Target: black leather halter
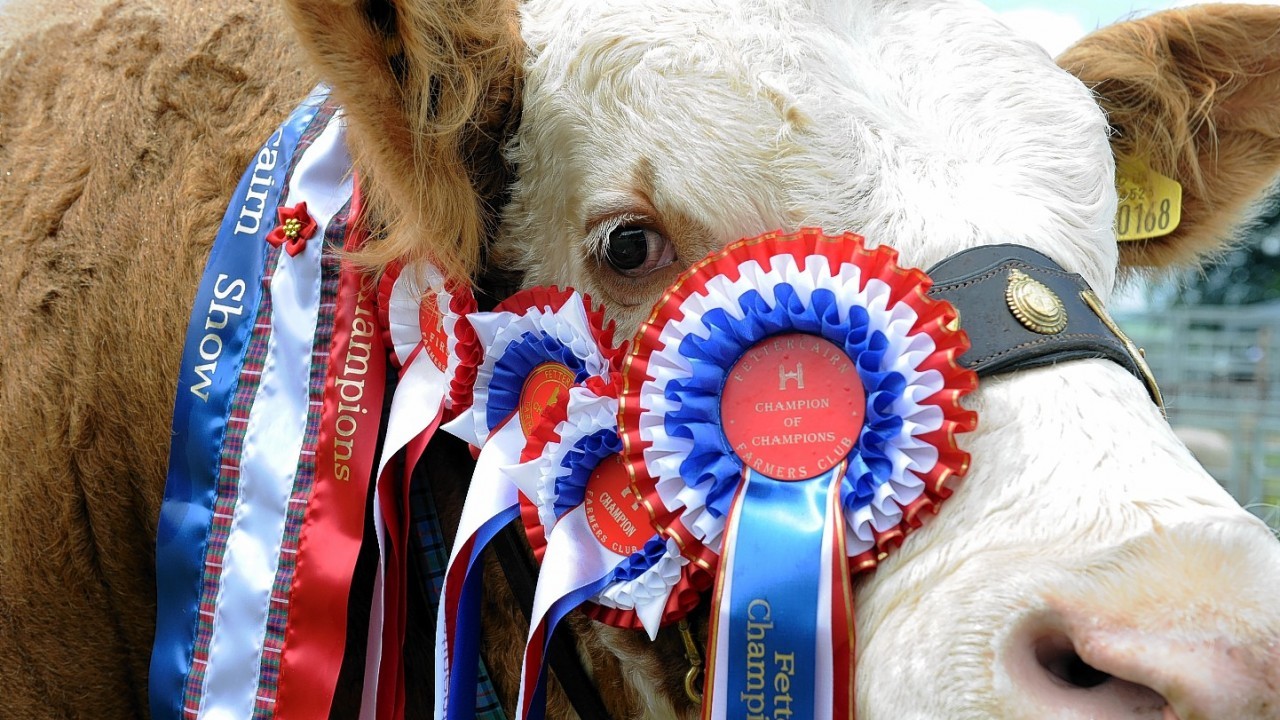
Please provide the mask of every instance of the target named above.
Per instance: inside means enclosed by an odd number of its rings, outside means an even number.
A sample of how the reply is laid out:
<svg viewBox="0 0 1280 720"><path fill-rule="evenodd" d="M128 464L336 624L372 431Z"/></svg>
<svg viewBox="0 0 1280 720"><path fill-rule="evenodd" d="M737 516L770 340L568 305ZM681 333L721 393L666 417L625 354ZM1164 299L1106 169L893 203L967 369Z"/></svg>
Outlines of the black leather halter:
<svg viewBox="0 0 1280 720"><path fill-rule="evenodd" d="M928 272L934 283L928 295L950 302L960 313L960 324L971 340L971 349L959 358L959 364L974 371L979 378L1079 359L1100 358L1116 362L1144 383L1153 401L1163 410L1163 400L1141 352L1111 319L1083 276L1068 272L1046 255L1021 245L1003 244L978 247L958 253L933 266ZM547 659L580 719L605 720L609 717L598 692L581 663L566 625L557 630ZM526 548L519 519L502 531L497 556L518 604L528 613L532 605L538 570Z"/></svg>
<svg viewBox="0 0 1280 720"><path fill-rule="evenodd" d="M1078 274L1068 272L1044 254L1023 246L1005 244L973 248L947 258L928 270L934 284L928 295L950 302L960 313L960 324L971 340L971 349L959 358L959 363L982 377L1080 359L1101 358L1116 362L1144 383L1153 401L1163 409L1163 402L1157 384L1140 351L1112 320L1086 281ZM1025 317L1029 305L1034 306L1037 302L1056 307L1061 314L1061 327ZM1028 280L1040 286L1028 290Z"/></svg>

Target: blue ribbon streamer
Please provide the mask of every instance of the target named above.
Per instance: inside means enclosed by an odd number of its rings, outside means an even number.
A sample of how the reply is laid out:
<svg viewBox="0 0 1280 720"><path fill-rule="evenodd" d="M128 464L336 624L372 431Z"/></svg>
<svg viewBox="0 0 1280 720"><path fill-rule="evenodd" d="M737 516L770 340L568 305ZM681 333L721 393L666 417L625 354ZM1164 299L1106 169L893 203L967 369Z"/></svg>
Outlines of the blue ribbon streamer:
<svg viewBox="0 0 1280 720"><path fill-rule="evenodd" d="M656 536L647 542L641 550L633 554L604 576L568 593L551 604L544 619L545 629L542 652L543 661L539 666L532 695L526 714L529 720L543 720L545 713L545 659L552 636L560 621L571 611L599 594L615 582L625 582L637 578L660 560L666 551L666 544L664 540Z"/></svg>
<svg viewBox="0 0 1280 720"><path fill-rule="evenodd" d="M567 367L574 375L574 383L584 382L588 375L586 362L556 338L542 332L528 331L509 344L494 365L488 386L488 397L485 412L486 425L491 433L517 412L524 386L533 370L542 363L555 362ZM484 523L476 533L466 568L460 597L449 676L448 698L475 698L479 648L480 606L482 593L481 573L474 572L475 564L481 552L504 526L519 517L519 505L513 505ZM446 703L447 720L462 720L474 714L474 708L453 701Z"/></svg>
<svg viewBox="0 0 1280 720"><path fill-rule="evenodd" d="M477 530L467 562L463 584L459 597L457 623L448 675L448 696L446 720L475 720L477 687L480 662L480 641L481 603L483 595L483 573L474 572L476 562L483 551L502 528L519 517L519 505L514 505L489 519Z"/></svg>
<svg viewBox="0 0 1280 720"><path fill-rule="evenodd" d="M728 718L765 717L815 718L816 665L819 629L817 615L820 587L820 564L827 498L839 468L816 478L795 482L777 481L747 469L733 530L734 545L721 571L730 573L729 597L720 600L729 604L728 643L728 687L717 691L724 694ZM785 690L775 679L787 675Z"/></svg>
<svg viewBox="0 0 1280 720"><path fill-rule="evenodd" d="M261 297L267 234L275 226L277 206L297 144L329 95L324 86L315 89L261 148L236 188L215 239L193 306L182 357L173 414L169 469L159 521L156 556L157 624L149 677L149 690L152 718L183 718L182 699L184 682L191 668L200 587L227 416ZM266 168L263 160L272 158L275 163ZM243 220L255 216L257 223Z"/></svg>

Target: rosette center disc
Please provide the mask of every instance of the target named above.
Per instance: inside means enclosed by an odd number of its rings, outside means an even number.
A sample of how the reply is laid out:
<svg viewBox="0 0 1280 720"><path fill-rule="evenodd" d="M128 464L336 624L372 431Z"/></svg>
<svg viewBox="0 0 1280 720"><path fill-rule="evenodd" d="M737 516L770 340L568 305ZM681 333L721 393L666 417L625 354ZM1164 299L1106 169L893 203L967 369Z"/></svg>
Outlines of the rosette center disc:
<svg viewBox="0 0 1280 720"><path fill-rule="evenodd" d="M419 306L419 324L424 350L435 366L442 371L447 370L448 358L448 337L443 324L444 319L438 306L439 297L437 292L431 291L422 297Z"/></svg>
<svg viewBox="0 0 1280 720"><path fill-rule="evenodd" d="M588 483L584 497L585 512L590 529L601 545L618 554L629 555L640 551L653 534L648 511L631 488L629 475L621 455L615 455L600 462Z"/></svg>
<svg viewBox="0 0 1280 720"><path fill-rule="evenodd" d="M530 434L547 408L557 402L564 402L569 389L573 384L575 375L572 370L559 362L544 362L535 367L529 374L525 382L520 396L519 419L526 436Z"/></svg>
<svg viewBox="0 0 1280 720"><path fill-rule="evenodd" d="M828 471L844 460L856 444L865 419L866 408L865 391L853 361L838 345L814 335L791 333L770 337L749 348L728 372L721 398L721 426L731 447L747 467L777 480L806 480Z"/></svg>

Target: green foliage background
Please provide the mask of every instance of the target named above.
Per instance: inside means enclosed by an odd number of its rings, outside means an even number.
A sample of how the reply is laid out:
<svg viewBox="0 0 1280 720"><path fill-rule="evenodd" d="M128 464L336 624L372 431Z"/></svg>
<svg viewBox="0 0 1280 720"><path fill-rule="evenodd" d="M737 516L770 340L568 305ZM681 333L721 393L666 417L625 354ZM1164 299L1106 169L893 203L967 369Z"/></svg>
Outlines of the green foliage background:
<svg viewBox="0 0 1280 720"><path fill-rule="evenodd" d="M1188 273L1177 286L1172 299L1174 305L1243 305L1280 299L1280 196L1269 201L1268 208L1240 245L1224 254L1220 259L1203 270Z"/></svg>

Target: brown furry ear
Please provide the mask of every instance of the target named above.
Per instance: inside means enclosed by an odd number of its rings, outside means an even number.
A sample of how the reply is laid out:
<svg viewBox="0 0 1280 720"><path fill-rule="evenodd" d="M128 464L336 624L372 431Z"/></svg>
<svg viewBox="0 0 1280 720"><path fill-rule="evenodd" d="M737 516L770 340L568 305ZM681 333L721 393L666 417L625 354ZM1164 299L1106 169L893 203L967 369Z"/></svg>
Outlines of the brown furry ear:
<svg viewBox="0 0 1280 720"><path fill-rule="evenodd" d="M471 278L479 268L482 249L496 222L496 204L508 181L500 150L518 115L519 79L524 50L519 33L515 0L286 0L289 15L306 48L348 117L352 149L374 221L385 227L387 234L362 253L362 259L376 268L394 260L429 258L450 276Z"/></svg>
<svg viewBox="0 0 1280 720"><path fill-rule="evenodd" d="M1063 53L1057 62L1095 91L1114 131L1112 143L1116 158L1145 160L1152 169L1178 180L1183 186L1183 221L1174 233L1160 239L1121 243L1121 265L1150 268L1194 264L1231 242L1233 231L1248 219L1251 206L1270 186L1280 168L1280 6L1208 5L1165 12L1097 30Z"/></svg>

